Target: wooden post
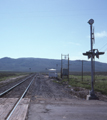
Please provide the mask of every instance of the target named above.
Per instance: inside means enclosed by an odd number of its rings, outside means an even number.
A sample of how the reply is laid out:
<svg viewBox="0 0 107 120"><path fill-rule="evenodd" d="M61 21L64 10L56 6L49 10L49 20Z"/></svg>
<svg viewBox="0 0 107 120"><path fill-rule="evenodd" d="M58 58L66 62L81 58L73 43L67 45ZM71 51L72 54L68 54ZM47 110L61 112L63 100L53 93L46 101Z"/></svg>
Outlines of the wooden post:
<svg viewBox="0 0 107 120"><path fill-rule="evenodd" d="M68 82L69 80L69 53L68 55Z"/></svg>
<svg viewBox="0 0 107 120"><path fill-rule="evenodd" d="M62 53L61 55L61 79L62 77Z"/></svg>
<svg viewBox="0 0 107 120"><path fill-rule="evenodd" d="M82 82L83 80L83 59L82 61Z"/></svg>

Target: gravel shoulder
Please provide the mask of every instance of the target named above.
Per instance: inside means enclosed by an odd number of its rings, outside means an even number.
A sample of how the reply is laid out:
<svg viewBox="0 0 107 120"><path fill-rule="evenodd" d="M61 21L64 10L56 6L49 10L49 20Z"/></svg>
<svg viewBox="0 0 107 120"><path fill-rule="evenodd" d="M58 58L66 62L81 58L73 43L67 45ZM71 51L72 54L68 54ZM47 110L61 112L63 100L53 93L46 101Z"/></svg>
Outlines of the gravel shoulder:
<svg viewBox="0 0 107 120"><path fill-rule="evenodd" d="M32 88L34 87L32 98L33 99L38 96L40 97L54 99L54 100L58 99L67 98L71 99L75 98L76 99L80 99L78 98L77 98L71 94L69 93L69 89L64 85L53 82L54 79L49 79L48 76L42 76L42 75L38 78L39 77L36 78L35 83L33 83L34 86Z"/></svg>

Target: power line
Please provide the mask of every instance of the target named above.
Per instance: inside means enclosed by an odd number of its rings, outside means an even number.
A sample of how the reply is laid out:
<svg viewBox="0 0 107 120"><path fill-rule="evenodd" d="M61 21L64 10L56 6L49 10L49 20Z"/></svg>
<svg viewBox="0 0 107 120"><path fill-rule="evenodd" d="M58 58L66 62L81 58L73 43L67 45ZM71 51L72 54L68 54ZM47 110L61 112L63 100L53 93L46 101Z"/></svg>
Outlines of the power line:
<svg viewBox="0 0 107 120"><path fill-rule="evenodd" d="M107 44L107 43L102 47L101 46L100 50L106 46Z"/></svg>
<svg viewBox="0 0 107 120"><path fill-rule="evenodd" d="M105 53L107 51L107 47L104 51Z"/></svg>

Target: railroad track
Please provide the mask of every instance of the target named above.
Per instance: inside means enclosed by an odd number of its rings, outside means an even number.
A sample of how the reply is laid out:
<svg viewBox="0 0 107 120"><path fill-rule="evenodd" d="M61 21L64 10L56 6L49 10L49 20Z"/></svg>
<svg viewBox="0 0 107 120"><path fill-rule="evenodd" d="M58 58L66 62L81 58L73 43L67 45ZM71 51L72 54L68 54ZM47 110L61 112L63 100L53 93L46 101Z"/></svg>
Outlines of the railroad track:
<svg viewBox="0 0 107 120"><path fill-rule="evenodd" d="M21 84L33 76L34 75L31 75L27 77L18 83L14 85L6 90L4 92L0 93L0 97L2 97L10 91L13 90L13 89Z"/></svg>
<svg viewBox="0 0 107 120"><path fill-rule="evenodd" d="M15 104L11 110L5 118L5 120L10 120L11 117L15 110L21 101L23 97L24 99L24 97L26 94L29 88L34 80L36 76L37 75L31 75L29 76L28 77L24 79L20 82L8 89L1 93L0 92L0 97L3 97L7 95L5 94L12 93L10 92L15 90L13 89L15 89L20 86L20 85L25 83L26 81L27 83L26 88L24 90L21 94L19 98L18 96L18 99Z"/></svg>

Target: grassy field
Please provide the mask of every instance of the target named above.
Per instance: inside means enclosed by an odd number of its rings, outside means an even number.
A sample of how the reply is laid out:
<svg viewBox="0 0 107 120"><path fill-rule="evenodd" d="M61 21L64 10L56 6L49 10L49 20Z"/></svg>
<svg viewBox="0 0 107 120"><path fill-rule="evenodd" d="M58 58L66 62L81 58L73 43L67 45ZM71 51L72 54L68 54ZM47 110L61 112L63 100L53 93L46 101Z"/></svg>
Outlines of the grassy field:
<svg viewBox="0 0 107 120"><path fill-rule="evenodd" d="M0 72L0 81L1 81L11 78L23 75L28 74L26 73L14 72Z"/></svg>
<svg viewBox="0 0 107 120"><path fill-rule="evenodd" d="M76 75L75 73L74 75L70 75L69 77L69 81L68 84L75 87L80 87L85 88L91 90L91 75L87 74L83 76L83 80L82 81L82 76L79 74ZM93 80L95 80L94 85L94 90L102 93L103 94L107 95L107 75L104 73L105 74L101 73L102 74L98 73L95 75L95 79ZM65 77L62 82L66 82L67 80L67 78Z"/></svg>

